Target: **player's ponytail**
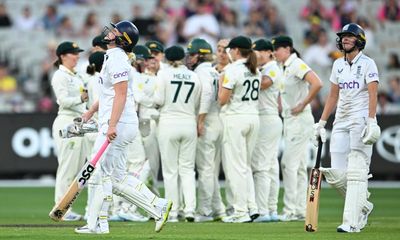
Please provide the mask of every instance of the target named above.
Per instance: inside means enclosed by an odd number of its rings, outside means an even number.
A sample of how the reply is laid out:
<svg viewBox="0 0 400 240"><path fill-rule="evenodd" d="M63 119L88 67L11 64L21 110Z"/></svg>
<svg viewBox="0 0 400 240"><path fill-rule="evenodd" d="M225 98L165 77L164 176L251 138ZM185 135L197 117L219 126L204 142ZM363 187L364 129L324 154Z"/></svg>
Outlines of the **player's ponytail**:
<svg viewBox="0 0 400 240"><path fill-rule="evenodd" d="M58 57L58 58L53 64L54 67L57 68L62 64L62 61L60 57Z"/></svg>
<svg viewBox="0 0 400 240"><path fill-rule="evenodd" d="M257 70L257 57L255 52L251 49L243 49L239 48L240 53L242 56L247 58L247 60L245 63L245 65L249 70L252 74L256 74Z"/></svg>
<svg viewBox="0 0 400 240"><path fill-rule="evenodd" d="M293 54L291 53L296 53L297 57L300 58L301 58L301 56L299 52L293 47L291 47L291 49L290 53Z"/></svg>
<svg viewBox="0 0 400 240"><path fill-rule="evenodd" d="M92 76L94 75L96 71L96 67L94 63L93 64L89 64L87 67L87 71L86 69L87 74L88 74Z"/></svg>

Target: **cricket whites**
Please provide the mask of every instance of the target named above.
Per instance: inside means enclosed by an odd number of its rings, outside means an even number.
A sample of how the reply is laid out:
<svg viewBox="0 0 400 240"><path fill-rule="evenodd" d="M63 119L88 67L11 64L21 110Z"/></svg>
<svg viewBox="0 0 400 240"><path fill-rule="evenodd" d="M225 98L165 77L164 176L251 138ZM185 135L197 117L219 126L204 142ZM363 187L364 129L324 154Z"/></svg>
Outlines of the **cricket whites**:
<svg viewBox="0 0 400 240"><path fill-rule="evenodd" d="M77 176L71 184L67 191L63 197L53 208L49 214L49 217L55 221L61 221L63 217L67 211L69 209L80 193L84 188L92 174L95 168L97 163L107 148L109 144L109 140L106 140L98 152L93 159L89 162L87 162L79 172Z"/></svg>
<svg viewBox="0 0 400 240"><path fill-rule="evenodd" d="M322 142L320 138L318 141L318 148L315 167L311 171L308 188L307 195L306 217L305 222L305 230L308 232L313 232L317 231L318 227L319 200L320 196L322 174L319 168L320 166L321 160Z"/></svg>

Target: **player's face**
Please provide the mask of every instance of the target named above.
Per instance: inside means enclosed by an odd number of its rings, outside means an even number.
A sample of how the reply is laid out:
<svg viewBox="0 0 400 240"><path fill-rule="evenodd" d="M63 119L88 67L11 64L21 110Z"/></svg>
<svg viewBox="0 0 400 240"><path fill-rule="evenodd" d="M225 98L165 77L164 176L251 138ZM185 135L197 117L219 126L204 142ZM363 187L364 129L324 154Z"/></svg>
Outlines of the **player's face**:
<svg viewBox="0 0 400 240"><path fill-rule="evenodd" d="M159 62L161 62L163 60L164 56L165 55L161 52L155 51L151 51L152 56Z"/></svg>
<svg viewBox="0 0 400 240"><path fill-rule="evenodd" d="M149 58L151 59L146 59L145 62L145 66L147 70L153 73L156 73L159 67L159 62L154 58Z"/></svg>
<svg viewBox="0 0 400 240"><path fill-rule="evenodd" d="M219 45L217 49L217 59L218 63L222 64L223 65L227 65L229 63L229 59L227 54L225 50L225 46L223 46Z"/></svg>
<svg viewBox="0 0 400 240"><path fill-rule="evenodd" d="M274 50L274 54L276 59L278 62L282 62L287 61L285 60L289 57L290 53L290 47L278 47L278 48Z"/></svg>
<svg viewBox="0 0 400 240"><path fill-rule="evenodd" d="M344 34L342 38L341 42L342 40L342 45L344 50L349 50L354 47L357 39L354 35L350 34L345 34L345 36Z"/></svg>
<svg viewBox="0 0 400 240"><path fill-rule="evenodd" d="M70 69L74 68L76 66L79 59L79 53L69 53L61 55L62 63L65 66Z"/></svg>

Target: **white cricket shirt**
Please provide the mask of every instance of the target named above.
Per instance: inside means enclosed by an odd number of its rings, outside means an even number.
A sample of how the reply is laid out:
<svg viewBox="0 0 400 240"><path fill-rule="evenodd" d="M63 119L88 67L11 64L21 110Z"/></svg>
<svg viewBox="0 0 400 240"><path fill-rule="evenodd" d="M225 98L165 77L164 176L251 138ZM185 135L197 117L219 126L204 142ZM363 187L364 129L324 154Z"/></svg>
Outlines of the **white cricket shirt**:
<svg viewBox="0 0 400 240"><path fill-rule="evenodd" d="M262 76L268 76L273 82L271 86L264 90L260 90L259 103L259 115L279 115L278 104L278 98L280 90L281 79L283 75L281 70L278 65L276 61L270 61L261 67L260 71Z"/></svg>
<svg viewBox="0 0 400 240"><path fill-rule="evenodd" d="M205 113L209 115L214 115L219 114L219 109L220 109L218 101L218 94L219 74L210 62L205 62L198 65L194 71L196 72L202 84L202 88L201 99L200 103L199 114L203 114Z"/></svg>
<svg viewBox="0 0 400 240"><path fill-rule="evenodd" d="M334 62L330 79L331 82L339 86L339 98L335 118L338 119L349 119L361 117L368 117L369 111L369 96L367 86L367 84L375 81L379 82L378 70L374 60L360 52L352 61L350 65L343 57L338 59Z"/></svg>

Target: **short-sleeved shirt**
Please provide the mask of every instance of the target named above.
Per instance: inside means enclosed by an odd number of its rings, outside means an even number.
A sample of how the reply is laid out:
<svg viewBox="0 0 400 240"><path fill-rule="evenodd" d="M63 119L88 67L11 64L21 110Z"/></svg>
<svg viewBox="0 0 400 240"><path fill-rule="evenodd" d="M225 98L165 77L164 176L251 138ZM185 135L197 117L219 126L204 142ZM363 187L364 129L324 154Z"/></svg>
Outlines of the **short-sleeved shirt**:
<svg viewBox="0 0 400 240"><path fill-rule="evenodd" d="M86 108L86 103L83 103L81 99L81 93L84 88L84 83L81 77L77 73L70 70L64 66L60 65L58 70L54 74L51 81L52 88L56 97L57 103L59 106L58 115L67 115L79 117L85 112Z"/></svg>
<svg viewBox="0 0 400 240"><path fill-rule="evenodd" d="M138 121L135 109L135 104L133 90L133 80L135 71L131 65L127 55L121 48L113 48L108 50L107 51L99 79L99 87L100 91L99 98L99 120L101 124L108 122L111 116L114 98L115 97L114 84L124 81L128 81L127 97L124 109L118 122L127 123L137 123Z"/></svg>
<svg viewBox="0 0 400 240"><path fill-rule="evenodd" d="M260 90L259 105L259 115L279 115L278 104L278 100L282 75L282 71L279 67L276 61L270 61L260 68L261 74L263 76L267 76L273 82L271 86L264 90Z"/></svg>
<svg viewBox="0 0 400 240"><path fill-rule="evenodd" d="M369 96L367 86L370 83L375 81L379 82L378 68L373 60L361 52L352 60L350 65L343 57L338 59L334 62L330 79L331 82L339 86L339 98L335 118L338 119L349 119L361 117L368 117L369 113Z"/></svg>
<svg viewBox="0 0 400 240"><path fill-rule="evenodd" d="M214 115L219 114L219 109L220 109L218 101L218 94L219 74L210 62L205 62L198 65L194 71L198 74L199 79L202 83L202 91L199 112L200 115L205 113L209 115Z"/></svg>
<svg viewBox="0 0 400 240"><path fill-rule="evenodd" d="M140 119L147 119L151 118L151 115L158 115L158 111L153 107L154 103L154 95L156 88L157 76L148 74L146 72L142 73L136 72L134 80L134 84L135 102L139 105L138 110Z"/></svg>
<svg viewBox="0 0 400 240"><path fill-rule="evenodd" d="M292 53L289 57L284 63L285 64L281 65L283 72L281 95L283 111L283 117L288 117L291 115L290 111L306 98L309 92L309 86L308 82L304 80L306 74L311 71L310 67L301 59L297 55L296 53ZM311 111L310 105L308 104L303 111Z"/></svg>
<svg viewBox="0 0 400 240"><path fill-rule="evenodd" d="M222 85L224 88L232 90L231 96L229 102L225 106L224 111L226 115L235 114L258 114L258 102L259 94L261 83L261 73L257 70L255 74L251 73L249 69L245 65L246 59L239 59L234 62L227 67L224 74L223 84Z"/></svg>
<svg viewBox="0 0 400 240"><path fill-rule="evenodd" d="M168 67L159 71L157 75L157 85L154 100L155 104L160 105L160 118L179 118L177 119L186 118L195 119L200 102L201 90L202 86L198 78L197 74L190 70L185 65L181 65L177 67Z"/></svg>

